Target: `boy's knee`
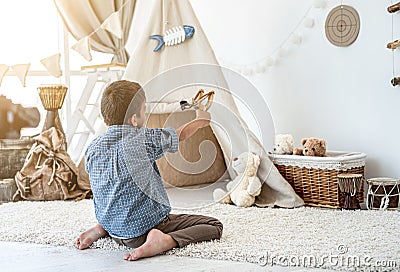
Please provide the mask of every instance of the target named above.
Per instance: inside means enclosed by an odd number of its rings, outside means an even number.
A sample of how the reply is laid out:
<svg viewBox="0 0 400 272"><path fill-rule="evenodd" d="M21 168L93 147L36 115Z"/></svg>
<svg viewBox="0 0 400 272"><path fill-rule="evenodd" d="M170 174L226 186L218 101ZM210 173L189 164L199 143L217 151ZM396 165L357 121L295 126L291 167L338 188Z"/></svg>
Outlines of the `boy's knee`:
<svg viewBox="0 0 400 272"><path fill-rule="evenodd" d="M223 230L223 225L219 220L214 218L213 222L213 226L216 228L217 232L217 237L218 235L217 239L221 238Z"/></svg>

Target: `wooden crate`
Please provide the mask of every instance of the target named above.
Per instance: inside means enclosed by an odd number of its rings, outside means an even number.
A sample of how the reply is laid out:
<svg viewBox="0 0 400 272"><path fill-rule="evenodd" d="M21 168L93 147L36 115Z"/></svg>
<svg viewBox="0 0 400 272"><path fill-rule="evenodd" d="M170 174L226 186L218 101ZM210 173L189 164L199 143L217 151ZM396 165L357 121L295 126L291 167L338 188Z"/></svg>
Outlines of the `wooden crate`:
<svg viewBox="0 0 400 272"><path fill-rule="evenodd" d="M20 139L0 139L0 179L14 178L15 174L21 169L24 163L25 159L28 154L30 149L34 142L33 138L24 138Z"/></svg>
<svg viewBox="0 0 400 272"><path fill-rule="evenodd" d="M17 187L14 179L2 179L4 180L0 180L0 203L12 202L13 196L17 190Z"/></svg>

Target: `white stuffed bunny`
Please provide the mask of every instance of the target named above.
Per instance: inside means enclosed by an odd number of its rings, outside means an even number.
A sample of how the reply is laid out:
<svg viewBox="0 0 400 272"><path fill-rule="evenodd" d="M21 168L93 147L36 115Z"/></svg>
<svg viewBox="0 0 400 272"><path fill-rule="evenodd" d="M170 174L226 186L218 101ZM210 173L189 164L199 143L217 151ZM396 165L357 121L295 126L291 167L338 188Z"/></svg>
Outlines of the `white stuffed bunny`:
<svg viewBox="0 0 400 272"><path fill-rule="evenodd" d="M261 191L261 184L260 180L257 176L257 172L260 162L260 157L257 155L250 152L243 152L238 157L233 159L232 166L237 174L236 178L227 184L227 191L222 190L224 189L217 188L213 193L214 200L224 204L234 204L241 207L249 207L253 205L255 201L255 197L259 195Z"/></svg>

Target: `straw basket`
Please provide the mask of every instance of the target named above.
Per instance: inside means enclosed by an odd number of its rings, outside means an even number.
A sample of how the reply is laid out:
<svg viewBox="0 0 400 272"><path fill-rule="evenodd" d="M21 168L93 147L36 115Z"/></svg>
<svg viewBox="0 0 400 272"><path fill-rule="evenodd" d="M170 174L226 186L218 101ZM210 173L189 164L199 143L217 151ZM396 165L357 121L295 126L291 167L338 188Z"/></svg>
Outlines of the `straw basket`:
<svg viewBox="0 0 400 272"><path fill-rule="evenodd" d="M328 152L327 157L316 157L289 155L270 155L270 157L282 176L289 182L296 192L304 201L306 205L313 206L333 208L344 208L345 196L340 193L338 182L338 174L348 173L355 174L361 174L364 178L365 163L366 155L362 153ZM360 204L364 202L363 191L363 183L357 194L357 198Z"/></svg>
<svg viewBox="0 0 400 272"><path fill-rule="evenodd" d="M66 94L68 88L64 85L59 85L55 84L57 85L41 85L39 88L38 86L39 96L43 105L46 110L57 110L62 108Z"/></svg>
<svg viewBox="0 0 400 272"><path fill-rule="evenodd" d="M18 140L12 139L0 139L0 179L14 178L15 174L21 169L25 161L25 159L28 154L30 149L34 142L33 138L26 137Z"/></svg>
<svg viewBox="0 0 400 272"><path fill-rule="evenodd" d="M54 85L41 85L38 89L40 98L44 107L47 111L46 117L42 131L48 130L52 127L54 127L60 131L63 135L64 139L66 139L64 130L63 130L60 117L57 111L62 108L68 87L64 85L60 84ZM66 140L64 146L63 144L63 149L67 150Z"/></svg>

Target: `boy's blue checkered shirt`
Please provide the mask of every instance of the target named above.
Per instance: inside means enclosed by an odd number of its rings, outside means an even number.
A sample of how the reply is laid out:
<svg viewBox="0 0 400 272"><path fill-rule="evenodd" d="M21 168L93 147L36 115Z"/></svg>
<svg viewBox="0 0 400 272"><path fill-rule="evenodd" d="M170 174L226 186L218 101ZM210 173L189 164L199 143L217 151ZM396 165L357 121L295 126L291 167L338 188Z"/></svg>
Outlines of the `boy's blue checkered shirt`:
<svg viewBox="0 0 400 272"><path fill-rule="evenodd" d="M178 148L178 136L173 128L157 129L151 129L144 127L139 129L130 125L113 125L108 128L105 134L98 137L90 144L85 153L86 161L86 169L89 174L93 194L96 218L109 234L116 237L131 238L137 237L145 233L159 223L169 214L171 209L166 191L155 160L159 159L167 152L176 152Z"/></svg>

